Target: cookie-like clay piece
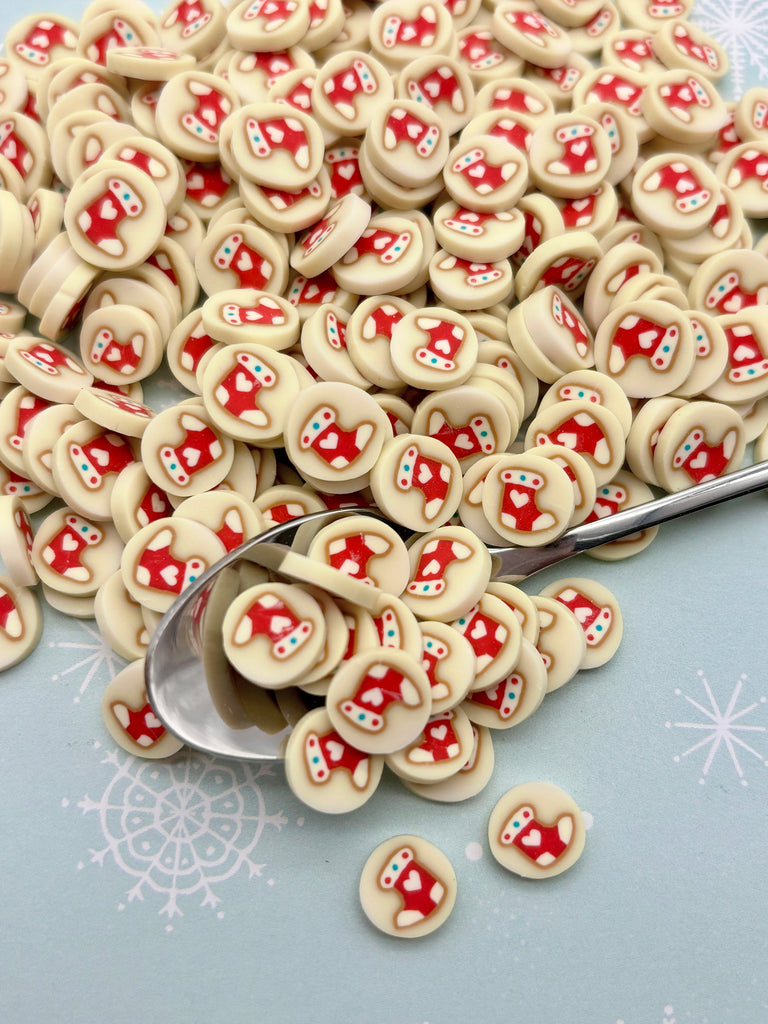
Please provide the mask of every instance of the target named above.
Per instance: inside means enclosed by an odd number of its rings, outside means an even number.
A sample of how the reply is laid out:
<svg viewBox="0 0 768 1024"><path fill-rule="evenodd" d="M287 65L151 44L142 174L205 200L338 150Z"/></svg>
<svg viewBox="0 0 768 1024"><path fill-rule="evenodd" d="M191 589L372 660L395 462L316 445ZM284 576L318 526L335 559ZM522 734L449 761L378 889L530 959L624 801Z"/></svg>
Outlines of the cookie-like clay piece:
<svg viewBox="0 0 768 1024"><path fill-rule="evenodd" d="M415 614L423 618L449 622L468 612L484 592L491 575L491 557L486 546L467 528L455 526L443 526L419 538L410 546L411 578L401 598Z"/></svg>
<svg viewBox="0 0 768 1024"><path fill-rule="evenodd" d="M401 650L381 647L361 652L343 662L333 675L325 703L333 725L348 742L359 749L372 753L390 754L414 742L427 724L431 713L431 688L426 672L417 660Z"/></svg>
<svg viewBox="0 0 768 1024"><path fill-rule="evenodd" d="M325 643L325 623L319 603L300 585L282 583L262 583L249 588L239 595L228 608L222 627L225 650L230 661L239 672L253 683L273 689L293 685L321 657Z"/></svg>
<svg viewBox="0 0 768 1024"><path fill-rule="evenodd" d="M372 471L370 484L377 506L394 520L415 531L426 532L449 520L458 508L461 495L461 470L458 460L450 449L439 439L406 433L385 442L380 457Z"/></svg>
<svg viewBox="0 0 768 1024"><path fill-rule="evenodd" d="M99 268L112 271L125 270L139 266L151 255L160 240L167 225L167 211L160 194L152 179L142 171L120 160L98 162L82 174L74 184L65 206L64 219L72 247L83 260Z"/></svg>
<svg viewBox="0 0 768 1024"><path fill-rule="evenodd" d="M402 780L410 791L426 799L444 803L452 803L469 799L482 791L491 779L495 761L490 729L472 723L473 741L472 751L466 762L459 771L442 782L423 784Z"/></svg>
<svg viewBox="0 0 768 1024"><path fill-rule="evenodd" d="M745 430L741 415L731 407L717 402L693 401L673 412L662 429L653 456L654 471L661 485L668 491L673 492L717 478L738 468L742 462L746 443Z"/></svg>
<svg viewBox="0 0 768 1024"><path fill-rule="evenodd" d="M398 835L380 844L368 858L362 872L359 885L359 896L363 911L374 926L387 934L400 938L419 938L436 930L447 920L455 904L457 885L454 869L446 856L434 845L416 835Z"/></svg>
<svg viewBox="0 0 768 1024"><path fill-rule="evenodd" d="M442 782L458 773L471 755L473 746L473 734L472 725L462 708L453 708L431 716L419 737L407 746L386 756L386 764L397 776L408 781L418 783Z"/></svg>
<svg viewBox="0 0 768 1024"><path fill-rule="evenodd" d="M130 663L113 678L104 692L101 705L103 721L113 740L123 749L136 756L152 759L168 757L182 748L183 742L165 728L155 714L146 694L144 675L144 660L140 659Z"/></svg>
<svg viewBox="0 0 768 1024"><path fill-rule="evenodd" d="M483 509L494 530L511 543L523 546L536 546L548 543L566 530L574 511L574 493L572 484L564 469L534 453L524 453L520 455L507 454L493 465L485 479L482 496Z"/></svg>
<svg viewBox="0 0 768 1024"><path fill-rule="evenodd" d="M375 792L384 768L383 756L363 752L352 746L334 729L327 711L323 708L316 708L306 714L292 730L285 751L286 780L293 793L305 804L320 812L334 814L347 813L363 805Z"/></svg>
<svg viewBox="0 0 768 1024"><path fill-rule="evenodd" d="M507 676L484 689L473 690L461 705L473 724L491 729L507 730L522 722L538 709L547 691L547 672L541 657L533 644L523 638L516 666Z"/></svg>
<svg viewBox="0 0 768 1024"><path fill-rule="evenodd" d="M539 634L536 644L536 649L545 669L547 693L554 691L572 680L581 667L586 654L586 637L575 615L563 604L552 598L536 595L531 597L538 614Z"/></svg>
<svg viewBox="0 0 768 1024"><path fill-rule="evenodd" d="M495 859L508 870L527 878L538 879L555 876L572 867L582 854L585 841L585 829L581 812L572 798L560 788L549 783L535 782L522 784L511 789L496 803L489 820L488 834L491 851Z"/></svg>
<svg viewBox="0 0 768 1024"><path fill-rule="evenodd" d="M36 647L42 632L43 620L38 600L30 589L16 584L7 576L3 575L0 579L0 671L11 667L26 658Z"/></svg>
<svg viewBox="0 0 768 1024"><path fill-rule="evenodd" d="M618 601L608 588L593 580L573 577L567 577L551 583L542 590L540 596L554 598L571 611L576 618L584 633L586 641L586 651L580 669L587 669L601 666L611 659L619 648L623 632L623 621Z"/></svg>

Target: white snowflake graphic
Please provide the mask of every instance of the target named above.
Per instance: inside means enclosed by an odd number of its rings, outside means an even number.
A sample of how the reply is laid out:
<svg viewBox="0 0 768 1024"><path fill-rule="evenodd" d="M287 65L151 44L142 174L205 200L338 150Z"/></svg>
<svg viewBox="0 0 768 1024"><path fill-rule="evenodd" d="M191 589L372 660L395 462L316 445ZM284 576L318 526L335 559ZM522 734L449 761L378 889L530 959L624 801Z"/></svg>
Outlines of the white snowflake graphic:
<svg viewBox="0 0 768 1024"><path fill-rule="evenodd" d="M739 756L749 755L762 761L764 766L768 766L765 756L747 741L748 737L757 740L768 731L767 726L744 721L767 702L765 696L740 709L738 705L747 676L742 674L732 692L726 706L721 708L703 671L699 669L698 673L705 692L708 704L702 703L676 689L675 694L683 697L701 716L700 721L665 722L667 728L691 730L704 735L674 760L679 764L682 759L698 752L706 753L699 782L703 785L719 750L723 749L727 754L743 786L748 785Z"/></svg>
<svg viewBox="0 0 768 1024"><path fill-rule="evenodd" d="M127 901L143 900L152 892L164 898L159 913L171 919L184 915L179 902L197 895L200 906L215 909L222 900L215 888L244 868L250 878L261 876L266 865L253 860L255 849L266 827L280 830L288 821L281 811L269 814L258 780L272 773L268 765L252 765L246 762L225 762L187 750L166 761L144 761L119 751L107 752L102 762L112 770L112 777L98 800L86 796L76 804L85 814L96 813L106 845L90 851L90 862L102 866L110 859L135 882L127 892Z"/></svg>
<svg viewBox="0 0 768 1024"><path fill-rule="evenodd" d="M741 96L755 74L759 80L768 79L768 20L766 16L765 0L696 0L693 20L716 39L725 49L730 59L730 79L735 99Z"/></svg>
<svg viewBox="0 0 768 1024"><path fill-rule="evenodd" d="M97 629L84 622L79 622L76 627L70 625L70 633L74 627L82 630L82 635L74 638L51 641L47 645L61 653L61 661L67 660L66 652L73 652L74 662L51 676L53 683L73 674L83 672L78 689L73 702L78 703L90 684L97 678L101 678L105 686L127 663L115 653Z"/></svg>

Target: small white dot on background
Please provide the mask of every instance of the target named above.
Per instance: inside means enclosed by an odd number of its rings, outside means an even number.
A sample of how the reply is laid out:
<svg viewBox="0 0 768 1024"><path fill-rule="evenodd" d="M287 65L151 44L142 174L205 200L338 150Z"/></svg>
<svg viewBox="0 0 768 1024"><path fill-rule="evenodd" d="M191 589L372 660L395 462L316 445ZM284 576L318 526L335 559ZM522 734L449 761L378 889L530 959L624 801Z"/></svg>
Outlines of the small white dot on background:
<svg viewBox="0 0 768 1024"><path fill-rule="evenodd" d="M481 844L476 841L468 843L465 849L465 854L468 860L473 861L479 861L483 856L483 850Z"/></svg>
<svg viewBox="0 0 768 1024"><path fill-rule="evenodd" d="M584 823L585 830L589 830L593 827L594 821L593 815L587 811L582 811L582 816Z"/></svg>

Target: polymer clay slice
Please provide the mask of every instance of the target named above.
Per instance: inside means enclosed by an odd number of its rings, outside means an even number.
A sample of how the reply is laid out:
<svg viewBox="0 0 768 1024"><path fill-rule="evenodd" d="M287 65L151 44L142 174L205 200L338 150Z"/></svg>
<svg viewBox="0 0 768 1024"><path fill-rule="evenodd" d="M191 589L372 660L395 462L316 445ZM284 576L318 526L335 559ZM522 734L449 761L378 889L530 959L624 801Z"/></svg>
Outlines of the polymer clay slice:
<svg viewBox="0 0 768 1024"><path fill-rule="evenodd" d="M507 676L483 689L473 689L460 705L474 725L494 730L507 730L521 723L538 709L547 691L547 672L538 651L529 640L522 638L516 666Z"/></svg>
<svg viewBox="0 0 768 1024"><path fill-rule="evenodd" d="M410 782L421 783L440 782L458 773L471 755L474 739L471 721L459 706L432 715L420 735L411 744L386 756L386 764L397 776Z"/></svg>
<svg viewBox="0 0 768 1024"><path fill-rule="evenodd" d="M651 76L641 103L642 113L649 126L665 138L676 144L702 144L718 132L726 122L728 117L725 102L709 79L698 72L683 68L677 68Z"/></svg>
<svg viewBox="0 0 768 1024"><path fill-rule="evenodd" d="M434 620L420 620L419 627L421 638L421 663L429 678L431 688L433 716L456 706L465 698L474 681L476 660L474 651L468 640L450 624Z"/></svg>
<svg viewBox="0 0 768 1024"><path fill-rule="evenodd" d="M648 159L637 171L633 180L631 196L632 207L638 218L658 233L684 237L694 235L704 229L719 205L719 188L717 179L700 158L682 153L664 153Z"/></svg>
<svg viewBox="0 0 768 1024"><path fill-rule="evenodd" d="M167 757L181 749L183 742L167 730L158 719L147 697L144 676L144 660L140 659L128 665L115 676L108 685L103 695L101 708L103 721L112 738L123 749L136 756L153 759Z"/></svg>
<svg viewBox="0 0 768 1024"><path fill-rule="evenodd" d="M452 627L469 641L475 656L475 677L469 690L485 689L505 677L514 669L520 655L522 635L520 623L513 610L498 597L485 593L469 611L451 623Z"/></svg>
<svg viewBox="0 0 768 1024"><path fill-rule="evenodd" d="M138 266L153 252L167 225L167 212L157 187L145 173L121 161L100 161L80 176L74 184L65 208L64 219L72 246L83 260L105 270L123 270Z"/></svg>
<svg viewBox="0 0 768 1024"><path fill-rule="evenodd" d="M175 154L181 158L193 161L211 162L219 158L219 135L223 121L241 105L238 96L232 85L216 75L200 70L180 71L163 85L158 97L155 112L155 122L158 134L165 145Z"/></svg>
<svg viewBox="0 0 768 1024"><path fill-rule="evenodd" d="M468 378L476 362L478 347L475 331L465 317L444 307L426 307L408 312L393 326L390 353L394 368L404 382L425 390L439 390L462 383Z"/></svg>
<svg viewBox="0 0 768 1024"><path fill-rule="evenodd" d="M421 267L424 250L422 236L411 219L384 211L371 217L367 227L331 269L334 278L343 289L358 295L377 295L383 292L395 292L406 289L411 285Z"/></svg>
<svg viewBox="0 0 768 1024"><path fill-rule="evenodd" d="M276 350L285 350L295 344L299 336L299 318L294 307L280 296L260 290L247 288L218 291L203 303L201 312L203 329L211 339L229 344L243 342L254 343Z"/></svg>
<svg viewBox="0 0 768 1024"><path fill-rule="evenodd" d="M366 52L352 49L335 55L325 62L319 71L312 89L312 109L319 122L343 136L362 134L367 127L371 117L380 104L394 98L394 88L389 73L377 57Z"/></svg>
<svg viewBox="0 0 768 1024"><path fill-rule="evenodd" d="M162 614L170 608L176 598L227 552L224 545L211 529L190 519L165 517L154 521L141 529L126 542L120 563L124 583L131 596L143 606Z"/></svg>
<svg viewBox="0 0 768 1024"><path fill-rule="evenodd" d="M0 671L7 669L18 663L32 653L40 639L43 622L38 600L32 591L26 587L17 585L7 574L0 577Z"/></svg>
<svg viewBox="0 0 768 1024"><path fill-rule="evenodd" d="M86 418L109 431L128 437L140 438L148 424L155 414L153 410L146 405L124 395L118 391L112 392L96 386L88 388L83 388L76 397L74 407Z"/></svg>
<svg viewBox="0 0 768 1024"><path fill-rule="evenodd" d="M494 7L492 29L499 42L524 60L540 67L554 68L562 66L569 56L572 48L568 31L523 0L509 0Z"/></svg>
<svg viewBox="0 0 768 1024"><path fill-rule="evenodd" d="M102 584L119 566L123 545L112 524L92 522L64 507L48 515L37 529L32 550L32 563L40 580L59 593L75 596L92 597Z"/></svg>
<svg viewBox="0 0 768 1024"><path fill-rule="evenodd" d="M737 468L742 462L746 442L744 424L739 413L729 406L717 402L693 401L673 412L662 429L653 456L654 472L665 490L673 492L714 479Z"/></svg>
<svg viewBox="0 0 768 1024"><path fill-rule="evenodd" d="M440 783L418 784L403 780L406 787L415 794L426 799L446 803L453 803L468 799L476 795L484 789L493 774L494 762L493 746L490 731L483 727L472 724L473 736L473 746L471 754L459 772Z"/></svg>
<svg viewBox="0 0 768 1024"><path fill-rule="evenodd" d="M426 725L431 713L431 695L429 681L418 660L396 648L375 648L358 654L343 662L333 675L326 699L326 706L334 727L351 745L370 753L389 754L415 741Z"/></svg>
<svg viewBox="0 0 768 1024"><path fill-rule="evenodd" d="M173 518L184 518L198 522L212 530L222 543L228 552L237 548L263 531L263 521L251 502L235 492L227 490L218 490L195 495L185 499L178 505L172 514Z"/></svg>
<svg viewBox="0 0 768 1024"><path fill-rule="evenodd" d="M286 779L292 791L304 804L324 813L338 814L352 811L363 805L375 792L383 771L384 761L383 756L361 752L344 740L334 728L325 708L317 708L306 714L292 730L285 752Z"/></svg>
<svg viewBox="0 0 768 1024"><path fill-rule="evenodd" d="M623 426L610 410L586 399L576 399L557 403L537 413L527 431L525 441L526 448L532 448L549 442L566 447L584 457L592 470L597 485L608 481L622 465L625 447Z"/></svg>
<svg viewBox="0 0 768 1024"><path fill-rule="evenodd" d="M493 529L512 543L527 546L547 543L557 537L567 528L574 511L574 494L571 482L564 470L552 462L531 453L517 455L507 454L492 466L484 481L482 496L483 509Z"/></svg>
<svg viewBox="0 0 768 1024"><path fill-rule="evenodd" d="M536 595L531 598L538 613L539 627L539 634L536 644L536 649L546 671L546 693L553 692L572 680L580 669L586 656L586 637L574 613L563 604L550 597Z"/></svg>
<svg viewBox="0 0 768 1024"><path fill-rule="evenodd" d="M394 70L407 66L412 60L425 54L439 55L452 52L455 47L453 20L442 4L433 0L389 0L386 4L374 9L369 22L369 36L372 49L376 56Z"/></svg>
<svg viewBox="0 0 768 1024"><path fill-rule="evenodd" d="M408 581L409 569L408 551L399 534L386 523L364 515L353 515L321 528L312 541L307 552L309 558L325 563L356 580L367 583L396 596L404 590Z"/></svg>
<svg viewBox="0 0 768 1024"><path fill-rule="evenodd" d="M506 869L524 877L537 879L555 876L572 867L582 854L585 840L583 817L578 807L571 797L558 787L543 781L519 785L509 790L496 804L489 819L488 834L491 851L495 859Z"/></svg>
<svg viewBox="0 0 768 1024"><path fill-rule="evenodd" d="M598 667L610 660L618 649L623 633L623 620L617 600L608 588L592 580L574 577L567 577L551 583L542 590L540 596L553 598L561 603L573 613L585 634L586 642L586 651L581 664L582 669Z"/></svg>
<svg viewBox="0 0 768 1024"><path fill-rule="evenodd" d="M695 357L692 328L689 320L682 311L670 303L650 299L619 304L617 309L608 315L598 329L595 340L595 365L597 370L613 378L630 398L659 397L683 385L693 368Z"/></svg>
<svg viewBox="0 0 768 1024"><path fill-rule="evenodd" d="M457 885L454 870L446 856L435 846L422 838L411 835L398 835L379 844L367 860L362 872L359 885L359 897L364 913L374 926L387 934L400 938L418 938L434 931L447 920L455 904Z"/></svg>
<svg viewBox="0 0 768 1024"><path fill-rule="evenodd" d="M653 493L647 484L626 470L620 470L611 481L597 489L593 507L586 521L591 521L615 514L625 509L637 506L653 500ZM600 561L616 561L629 557L645 549L653 540L658 532L659 527L650 527L591 549L587 554Z"/></svg>
<svg viewBox="0 0 768 1024"><path fill-rule="evenodd" d="M601 124L577 112L569 114L558 114L550 120L542 120L533 133L529 155L532 180L544 191L551 195L576 198L587 195L606 179L612 160L610 140Z"/></svg>
<svg viewBox="0 0 768 1024"><path fill-rule="evenodd" d="M416 531L425 532L450 519L458 507L461 495L461 470L458 460L444 443L435 438L406 433L385 442L378 460L372 471L370 484L376 505L394 521Z"/></svg>
<svg viewBox="0 0 768 1024"><path fill-rule="evenodd" d="M80 331L80 353L85 367L97 378L111 384L133 383L150 376L161 364L164 348L164 341L160 326L150 313L141 308L123 303L119 303L94 309L83 322Z"/></svg>
<svg viewBox="0 0 768 1024"><path fill-rule="evenodd" d="M522 196L528 184L528 163L523 154L504 139L488 135L465 136L449 153L443 171L445 186L450 196L461 206L483 212L491 212L512 207Z"/></svg>
<svg viewBox="0 0 768 1024"><path fill-rule="evenodd" d="M401 598L415 614L422 618L450 622L469 611L482 595L490 579L491 559L487 547L467 528L452 525L440 527L420 537L410 546L411 578Z"/></svg>
<svg viewBox="0 0 768 1024"><path fill-rule="evenodd" d="M313 277L333 266L354 244L368 225L371 215L370 205L354 193L348 193L330 208L320 220L299 237L291 252L290 263L295 270L308 277Z"/></svg>
<svg viewBox="0 0 768 1024"><path fill-rule="evenodd" d="M265 102L245 105L233 115L231 143L233 155L243 176L259 184L275 188L299 189L309 185L318 175L322 167L324 148L322 134L316 122L305 113L282 104Z"/></svg>
<svg viewBox="0 0 768 1024"><path fill-rule="evenodd" d="M456 134L467 124L473 113L474 89L469 73L462 63L453 57L435 54L415 57L399 74L396 84L396 95L400 98L409 98L434 110L450 135Z"/></svg>
<svg viewBox="0 0 768 1024"><path fill-rule="evenodd" d="M116 478L112 488L110 500L110 512L116 528L124 543L142 528L159 519L172 516L173 509L168 494L150 479L142 462L137 461L128 465Z"/></svg>
<svg viewBox="0 0 768 1024"><path fill-rule="evenodd" d="M228 344L208 361L201 378L202 393L208 413L214 425L231 437L254 444L279 439L283 432L288 412L300 390L290 357L265 346L246 342Z"/></svg>
<svg viewBox="0 0 768 1024"><path fill-rule="evenodd" d="M144 624L140 605L128 592L124 584L121 571L119 569L101 584L95 596L94 607L94 616L100 633L115 652L121 657L131 661L144 657L148 645L149 635Z"/></svg>
<svg viewBox="0 0 768 1024"><path fill-rule="evenodd" d="M334 382L320 382L302 391L290 411L285 429L285 444L289 457L299 471L329 484L339 481L349 481L370 473L391 430L386 415L373 398L351 385Z"/></svg>
<svg viewBox="0 0 768 1024"><path fill-rule="evenodd" d="M31 556L34 534L31 522L18 496L14 495L1 495L0 500L0 556L10 579L15 586L30 587L37 583L37 575L32 565Z"/></svg>
<svg viewBox="0 0 768 1024"><path fill-rule="evenodd" d="M141 456L150 478L161 488L169 493L182 497L208 490L223 480L231 468L234 455L233 440L215 425L209 415L201 407L190 408L178 404L158 413L147 427L141 439Z"/></svg>
<svg viewBox="0 0 768 1024"><path fill-rule="evenodd" d="M377 108L366 130L366 145L369 157L376 163L381 171L397 183L406 187L415 187L428 184L441 173L449 151L449 136L438 114L417 100L394 100Z"/></svg>
<svg viewBox="0 0 768 1024"><path fill-rule="evenodd" d="M90 386L93 381L92 375L72 354L70 350L54 342L32 336L20 336L8 342L3 364L15 380L29 391L51 402L67 404L72 402L81 388Z"/></svg>
<svg viewBox="0 0 768 1024"><path fill-rule="evenodd" d="M138 444L132 439L109 430L84 418L66 429L52 447L51 470L57 491L71 507L82 516L99 521L110 521L110 497L117 475L127 466L135 461Z"/></svg>

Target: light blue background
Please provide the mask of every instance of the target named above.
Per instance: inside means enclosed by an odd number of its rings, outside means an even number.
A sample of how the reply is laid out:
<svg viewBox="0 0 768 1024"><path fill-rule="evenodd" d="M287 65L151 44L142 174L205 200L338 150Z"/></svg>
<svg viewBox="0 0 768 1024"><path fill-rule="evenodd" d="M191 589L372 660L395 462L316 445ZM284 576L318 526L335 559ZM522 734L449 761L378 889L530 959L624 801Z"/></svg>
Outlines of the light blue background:
<svg viewBox="0 0 768 1024"><path fill-rule="evenodd" d="M279 767L272 773L184 753L165 766L136 761L116 750L100 719L101 693L119 661L100 645L92 627L47 611L43 641L28 661L0 677L0 1018L5 1024L161 1021L358 1024L455 1024L524 1021L530 1024L756 1024L768 1021L766 882L768 859L768 673L766 669L768 506L764 493L663 528L652 547L629 563L607 564L583 557L526 583L531 593L564 573L593 576L616 593L625 617L625 639L615 659L549 696L532 719L497 738L495 775L485 793L460 806L432 804L410 795L389 775L369 805L344 819L324 817L303 807L289 792ZM364 860L379 841L403 831L420 833L440 846L454 864L460 889L454 914L440 931L420 942L399 942L372 930L358 906L357 883ZM503 871L488 854L487 819L496 800L512 785L535 778L553 782L568 790L593 820L583 857L571 871L546 883L526 882ZM709 733L684 726L711 723L705 679L721 711L740 687L734 712L750 709L734 723L751 729L737 733L755 752L721 744L705 773L708 747L683 754ZM32 7L26 2L0 14L0 31ZM78 16L82 5L58 0L56 10ZM712 21L729 3L699 5ZM191 849L201 858L202 871L182 862ZM181 828L201 834L188 845L180 840ZM744 1L732 7L745 20L752 5ZM755 82L762 67L742 66Z"/></svg>

